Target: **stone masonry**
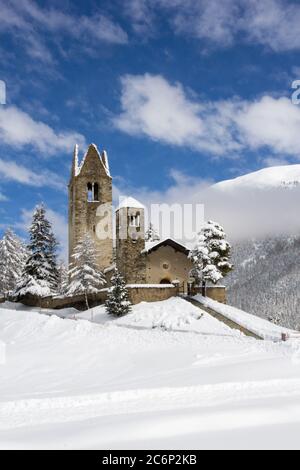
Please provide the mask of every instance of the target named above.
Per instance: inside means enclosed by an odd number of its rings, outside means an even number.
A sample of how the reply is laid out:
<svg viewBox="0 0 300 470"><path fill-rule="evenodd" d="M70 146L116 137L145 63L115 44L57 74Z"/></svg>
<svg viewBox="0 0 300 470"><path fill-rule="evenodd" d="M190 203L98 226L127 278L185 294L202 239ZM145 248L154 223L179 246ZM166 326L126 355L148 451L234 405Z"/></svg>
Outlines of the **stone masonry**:
<svg viewBox="0 0 300 470"><path fill-rule="evenodd" d="M103 270L111 265L113 256L112 217L112 179L109 172L108 161L105 151L101 155L95 145L90 145L88 150L79 167L77 145L75 148L70 182L69 185L69 262L72 263L72 256L74 249L82 237L89 234L94 241L97 255L97 261L100 269Z"/></svg>

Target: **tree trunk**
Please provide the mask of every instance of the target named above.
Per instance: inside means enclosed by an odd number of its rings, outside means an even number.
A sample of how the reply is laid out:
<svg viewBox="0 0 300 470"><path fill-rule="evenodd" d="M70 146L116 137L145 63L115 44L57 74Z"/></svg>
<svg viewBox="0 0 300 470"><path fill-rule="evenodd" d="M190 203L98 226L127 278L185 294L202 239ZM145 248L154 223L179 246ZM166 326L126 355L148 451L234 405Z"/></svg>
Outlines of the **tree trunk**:
<svg viewBox="0 0 300 470"><path fill-rule="evenodd" d="M85 298L86 302L87 310L89 310L89 305L88 300L87 293L85 290Z"/></svg>
<svg viewBox="0 0 300 470"><path fill-rule="evenodd" d="M206 297L206 282L204 279L202 282L202 296L205 297Z"/></svg>

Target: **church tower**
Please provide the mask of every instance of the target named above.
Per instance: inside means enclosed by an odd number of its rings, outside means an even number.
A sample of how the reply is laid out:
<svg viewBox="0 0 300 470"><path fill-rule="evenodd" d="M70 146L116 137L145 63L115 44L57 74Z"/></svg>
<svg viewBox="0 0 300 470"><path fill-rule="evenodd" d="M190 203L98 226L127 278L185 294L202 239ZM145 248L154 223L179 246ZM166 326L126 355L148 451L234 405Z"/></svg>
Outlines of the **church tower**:
<svg viewBox="0 0 300 470"><path fill-rule="evenodd" d="M69 187L69 263L73 261L72 256L74 249L80 240L88 233L94 241L99 269L102 270L110 266L112 262L113 254L112 215L112 179L110 175L108 159L105 150L100 154L95 144L93 144L89 146L88 150L80 164L78 160L78 148L77 144L74 151L70 183Z"/></svg>
<svg viewBox="0 0 300 470"><path fill-rule="evenodd" d="M118 268L128 284L144 284L146 281L146 256L142 253L145 248L145 214L144 206L135 199L130 197L123 200L118 208L116 212L116 250L117 256L116 260Z"/></svg>

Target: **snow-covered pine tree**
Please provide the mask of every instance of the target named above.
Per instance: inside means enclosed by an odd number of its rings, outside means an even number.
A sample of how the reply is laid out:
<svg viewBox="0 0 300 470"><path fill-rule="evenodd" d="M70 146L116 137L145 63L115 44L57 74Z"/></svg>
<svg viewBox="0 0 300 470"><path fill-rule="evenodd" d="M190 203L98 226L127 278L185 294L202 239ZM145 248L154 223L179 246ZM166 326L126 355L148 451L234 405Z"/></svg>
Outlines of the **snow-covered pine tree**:
<svg viewBox="0 0 300 470"><path fill-rule="evenodd" d="M215 285L230 272L232 271L233 267L229 260L230 256L231 248L230 244L226 240L226 235L223 228L218 224L212 221L208 221L204 226L198 235L198 240L194 249L191 251L189 256L193 263L195 276L198 280L202 280L202 294L205 295L206 282L211 282Z"/></svg>
<svg viewBox="0 0 300 470"><path fill-rule="evenodd" d="M67 267L64 262L60 262L58 268L59 277L58 282L58 293L61 295L65 295L68 289L69 283L69 272Z"/></svg>
<svg viewBox="0 0 300 470"><path fill-rule="evenodd" d="M30 241L27 247L29 253L23 270L22 275L15 292L16 297L24 296L28 294L35 295L39 297L45 297L56 293L58 285L58 271L56 257L57 243L50 223L46 217L45 207L41 205L36 207L33 216L32 223L29 230Z"/></svg>
<svg viewBox="0 0 300 470"><path fill-rule="evenodd" d="M161 240L160 239L160 237L158 233L155 229L152 223L151 224L150 222L149 227L145 234L145 241L149 242L153 242Z"/></svg>
<svg viewBox="0 0 300 470"><path fill-rule="evenodd" d="M94 242L89 235L86 235L78 244L75 248L73 255L73 260L69 271L70 283L66 294L70 296L75 295L85 295L87 309L89 309L88 296L90 294L96 294L106 284L106 280L103 274L99 269L96 262L96 251Z"/></svg>
<svg viewBox="0 0 300 470"><path fill-rule="evenodd" d="M20 279L27 255L26 247L19 237L9 227L6 231L0 243L0 292L5 295L10 292L15 290L18 280Z"/></svg>
<svg viewBox="0 0 300 470"><path fill-rule="evenodd" d="M123 277L117 269L116 269L112 278L111 279L112 286L109 290L108 298L105 305L107 313L116 316L122 316L130 313L132 307L130 302L127 287L126 289L126 284Z"/></svg>

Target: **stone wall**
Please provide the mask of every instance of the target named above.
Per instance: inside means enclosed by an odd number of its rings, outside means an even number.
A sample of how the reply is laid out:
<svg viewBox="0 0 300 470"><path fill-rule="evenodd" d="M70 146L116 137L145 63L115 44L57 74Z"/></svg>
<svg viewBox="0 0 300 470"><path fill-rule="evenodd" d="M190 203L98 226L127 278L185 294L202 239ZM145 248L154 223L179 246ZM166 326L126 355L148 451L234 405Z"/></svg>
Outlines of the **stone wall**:
<svg viewBox="0 0 300 470"><path fill-rule="evenodd" d="M140 286L136 287L132 286L129 287L129 296L131 301L133 305L135 305L141 302L152 302L163 301L178 295L178 288L172 285L166 285L168 286L160 285L145 285L145 287Z"/></svg>
<svg viewBox="0 0 300 470"><path fill-rule="evenodd" d="M178 288L172 285L165 286L161 285L156 286L154 285L138 285L136 286L132 285L128 287L129 297L132 304L135 305L141 302L151 302L162 301L178 295ZM39 298L28 294L27 296L19 300L23 305L45 309L51 309L58 310L68 308L73 308L82 311L87 310L85 297L84 295L64 298L54 297ZM104 304L107 298L107 289L103 289L100 293L88 296L88 301L90 308L92 308Z"/></svg>
<svg viewBox="0 0 300 470"><path fill-rule="evenodd" d="M227 302L227 296L226 287L224 286L209 286L207 287L206 288L206 296L218 302L226 304ZM193 287L192 290L191 295L203 294L202 293L202 288L200 287Z"/></svg>

